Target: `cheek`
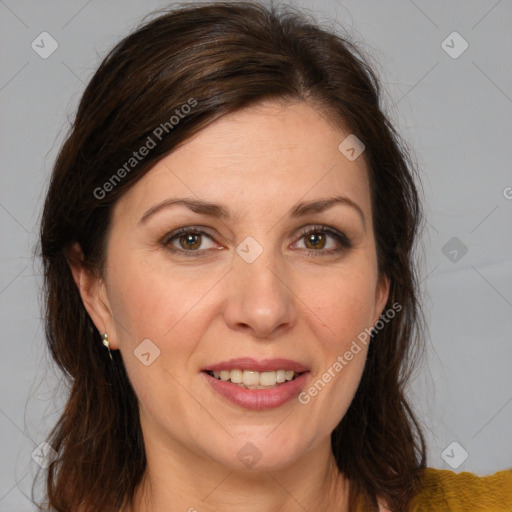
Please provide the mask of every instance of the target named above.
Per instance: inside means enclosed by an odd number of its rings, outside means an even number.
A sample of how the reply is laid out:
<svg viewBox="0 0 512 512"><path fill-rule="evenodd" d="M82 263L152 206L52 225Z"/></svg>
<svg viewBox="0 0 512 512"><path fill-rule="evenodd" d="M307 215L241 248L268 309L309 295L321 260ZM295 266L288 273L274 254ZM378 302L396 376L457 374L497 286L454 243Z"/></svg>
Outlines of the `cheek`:
<svg viewBox="0 0 512 512"><path fill-rule="evenodd" d="M197 316L197 312L208 301L207 296L220 277L213 272L192 267L171 269L161 265L158 269L145 263L143 258L136 260L126 260L111 273L109 284L114 293L110 301L114 318L120 326L118 330L120 344L125 346L140 343L143 339L150 338L158 344L168 345L172 341L173 346L191 346L192 335L187 339L181 336L185 324L190 324L190 316Z"/></svg>
<svg viewBox="0 0 512 512"><path fill-rule="evenodd" d="M317 335L318 339L323 341L322 346L324 353L329 354L344 352L354 339L372 326L375 313L375 301L376 277L369 267L365 268L353 266L344 271L318 279L303 279L297 290L297 294L306 306L304 313L309 319L310 324Z"/></svg>
<svg viewBox="0 0 512 512"><path fill-rule="evenodd" d="M178 382L186 386L191 375L190 368L194 361L193 356L207 326L213 319L214 312L209 302L208 294L219 280L219 276L213 272L190 267L171 271L165 266L154 268L142 259L121 258L119 254L114 256L119 263L109 273L108 285L113 292L109 298L116 329L116 341L122 354L127 372L141 403L151 406L158 396L166 402L177 407L175 391Z"/></svg>
<svg viewBox="0 0 512 512"><path fill-rule="evenodd" d="M196 343L201 337L195 317L201 306L200 300L208 289L208 283L201 279L195 280L174 279L149 269L140 261L132 266L129 261L124 261L123 268L119 267L110 276L110 287L114 290L111 305L116 327L117 339L127 373L136 395L142 412L147 411L144 418L170 418L179 411L180 417L184 418L188 415L199 414L189 396L181 391L190 388L190 378L189 365ZM173 422L174 429L180 429L181 422Z"/></svg>
<svg viewBox="0 0 512 512"><path fill-rule="evenodd" d="M312 306L310 314L305 310L310 328L316 335L319 366L315 370L310 382L298 400L303 406L310 409L311 417L319 418L317 422L312 422L308 428L321 430L325 434L330 433L345 414L357 390L364 369L368 347L370 329L373 325L375 306L375 295L376 277L369 267L359 267L353 266L345 272L340 272L335 279L331 278L317 281L315 287L303 286L300 292L305 304Z"/></svg>
<svg viewBox="0 0 512 512"><path fill-rule="evenodd" d="M341 341L333 348L332 352L324 353L325 358L323 366L314 373L308 384L298 396L298 401L309 420L302 434L318 439L330 435L345 415L356 393L365 365L368 346L359 342L349 342Z"/></svg>

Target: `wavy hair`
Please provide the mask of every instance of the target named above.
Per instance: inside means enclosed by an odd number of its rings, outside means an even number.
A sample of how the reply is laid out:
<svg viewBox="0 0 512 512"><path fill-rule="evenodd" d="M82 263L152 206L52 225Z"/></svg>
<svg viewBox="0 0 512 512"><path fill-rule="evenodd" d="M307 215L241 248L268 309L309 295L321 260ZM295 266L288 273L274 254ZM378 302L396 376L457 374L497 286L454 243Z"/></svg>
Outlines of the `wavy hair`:
<svg viewBox="0 0 512 512"><path fill-rule="evenodd" d="M405 388L422 342L423 317L418 297L419 284L413 254L422 216L414 164L403 142L384 112L380 82L361 51L349 38L321 27L313 18L289 6L265 6L257 2L185 3L142 23L107 54L85 89L74 120L54 165L42 216L40 242L44 273L45 334L49 351L70 386L66 405L47 441L60 454L46 472L44 507L55 512L113 512L132 499L147 466L136 398L118 350L110 360L93 323L85 309L71 273L68 258L70 245L79 242L86 267L101 276L112 209L117 200L162 158L186 140L221 117L262 101L305 101L324 113L336 127L347 128L365 144L364 159L368 167L379 272L391 280L387 307L398 302L401 312L372 337L362 378L351 405L330 438L338 468L350 481L350 511L363 502L366 510L377 510L377 498L384 500L392 511L406 511L426 462L424 437L406 398ZM105 194L98 192L144 143L151 134L193 98L196 106L171 129L167 129L154 149Z"/></svg>

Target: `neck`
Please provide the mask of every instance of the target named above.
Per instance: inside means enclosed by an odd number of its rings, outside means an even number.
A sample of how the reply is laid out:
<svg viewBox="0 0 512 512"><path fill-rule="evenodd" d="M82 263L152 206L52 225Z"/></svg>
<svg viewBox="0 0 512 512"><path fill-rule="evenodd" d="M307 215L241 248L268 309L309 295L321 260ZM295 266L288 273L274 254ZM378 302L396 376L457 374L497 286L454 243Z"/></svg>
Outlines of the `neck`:
<svg viewBox="0 0 512 512"><path fill-rule="evenodd" d="M174 449L172 454L160 446L159 450L147 450L147 470L136 492L129 512L167 512L182 511L195 512L234 511L254 512L264 510L270 512L290 512L300 510L348 511L348 482L338 470L328 440L288 467L266 471L236 471L194 454Z"/></svg>

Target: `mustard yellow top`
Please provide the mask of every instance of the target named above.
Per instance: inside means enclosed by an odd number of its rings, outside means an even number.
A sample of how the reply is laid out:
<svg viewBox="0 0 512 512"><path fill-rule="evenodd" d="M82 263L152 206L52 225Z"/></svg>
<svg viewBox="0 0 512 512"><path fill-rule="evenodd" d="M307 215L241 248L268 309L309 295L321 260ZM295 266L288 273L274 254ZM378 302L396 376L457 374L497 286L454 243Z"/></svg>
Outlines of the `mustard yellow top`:
<svg viewBox="0 0 512 512"><path fill-rule="evenodd" d="M456 473L452 471L427 468L424 473L424 488L413 498L411 510L415 512L499 512L512 512L512 469L500 471L488 476L478 476L469 472Z"/></svg>
<svg viewBox="0 0 512 512"><path fill-rule="evenodd" d="M423 476L423 485L421 489L411 502L411 512L512 512L512 469L503 470L487 476L479 476L469 472L456 473L452 471L429 468L425 468ZM389 512L384 508L381 512Z"/></svg>

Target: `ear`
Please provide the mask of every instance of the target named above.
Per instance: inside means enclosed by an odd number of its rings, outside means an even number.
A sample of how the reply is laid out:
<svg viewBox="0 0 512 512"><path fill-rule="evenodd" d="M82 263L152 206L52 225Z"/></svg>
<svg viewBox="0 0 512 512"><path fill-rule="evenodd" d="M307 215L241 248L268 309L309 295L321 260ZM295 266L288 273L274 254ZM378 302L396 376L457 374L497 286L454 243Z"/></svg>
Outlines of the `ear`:
<svg viewBox="0 0 512 512"><path fill-rule="evenodd" d="M390 282L388 277L384 275L380 276L376 287L375 302L375 308L373 322L374 326L378 321L383 312L389 296Z"/></svg>
<svg viewBox="0 0 512 512"><path fill-rule="evenodd" d="M117 349L114 323L104 281L100 276L85 267L83 253L79 244L75 241L68 249L66 256L69 265L76 285L79 291L83 304L96 327L101 334L108 333L110 344L110 349Z"/></svg>

